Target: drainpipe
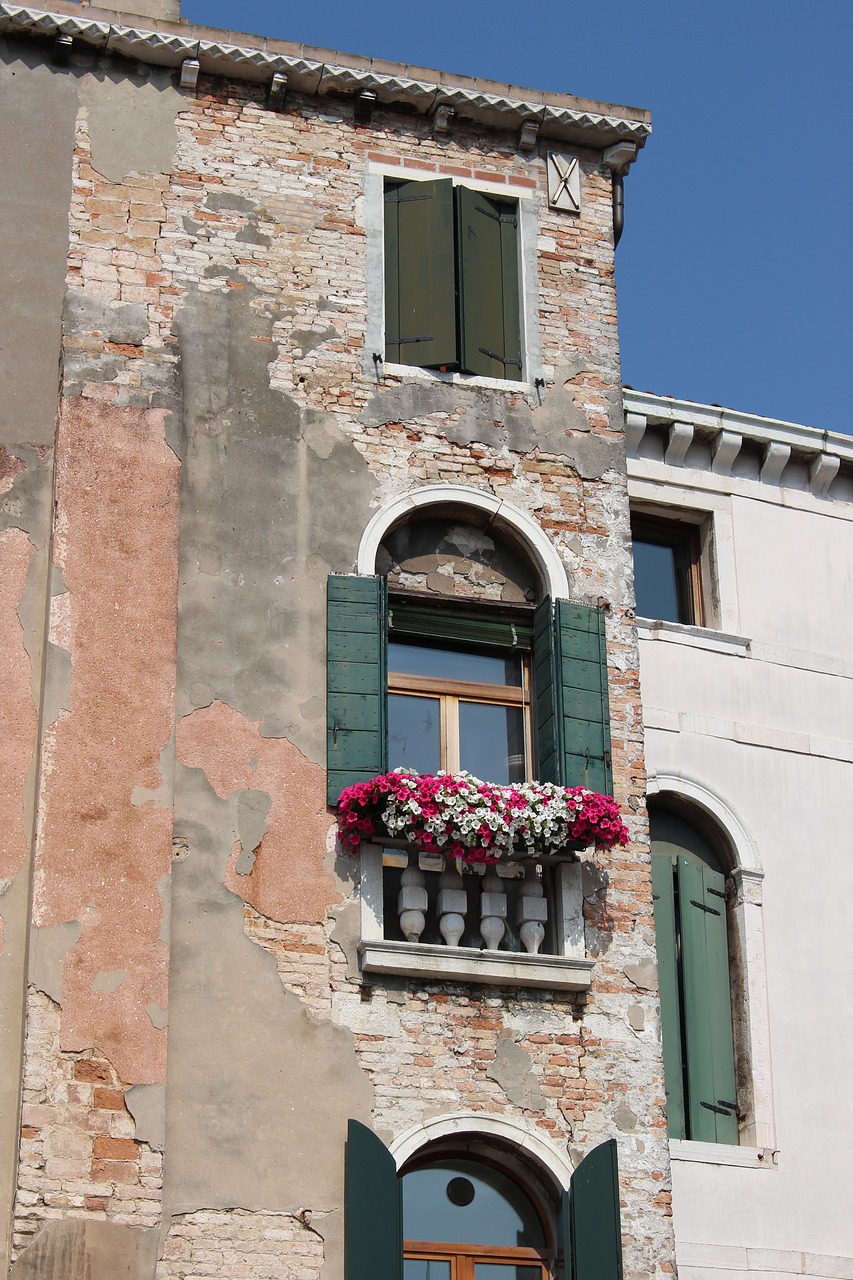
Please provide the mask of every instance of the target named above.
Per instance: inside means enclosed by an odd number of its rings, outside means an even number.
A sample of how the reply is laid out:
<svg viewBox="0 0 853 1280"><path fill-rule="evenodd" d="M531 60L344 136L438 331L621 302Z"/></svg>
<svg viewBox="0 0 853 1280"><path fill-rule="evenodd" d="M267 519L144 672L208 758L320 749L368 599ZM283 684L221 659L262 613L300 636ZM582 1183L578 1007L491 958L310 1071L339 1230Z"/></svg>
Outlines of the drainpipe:
<svg viewBox="0 0 853 1280"><path fill-rule="evenodd" d="M624 178L639 149L636 143L624 141L607 148L603 151L602 160L605 167L612 171L612 214L614 250L619 243L624 227Z"/></svg>

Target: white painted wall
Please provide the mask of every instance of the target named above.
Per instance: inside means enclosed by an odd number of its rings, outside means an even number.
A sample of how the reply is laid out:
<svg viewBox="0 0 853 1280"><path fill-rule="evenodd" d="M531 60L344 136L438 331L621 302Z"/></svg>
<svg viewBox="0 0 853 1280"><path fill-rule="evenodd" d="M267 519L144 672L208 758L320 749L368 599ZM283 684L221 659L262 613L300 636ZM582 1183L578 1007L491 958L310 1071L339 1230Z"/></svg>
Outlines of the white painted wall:
<svg viewBox="0 0 853 1280"><path fill-rule="evenodd" d="M770 1042L763 1045L771 1072L775 1155L745 1167L725 1162L733 1153L720 1149L720 1161L673 1159L674 1215L681 1280L737 1279L747 1275L853 1277L853 1104L853 839L849 820L853 787L853 510L850 505L772 486L639 460L628 463L633 493L647 497L651 482L670 502L701 509L703 493L726 512L725 585L737 598L721 600L721 613L749 643L718 644L686 629L641 630L641 666L648 772L688 776L723 798L750 834L763 869L763 913ZM678 1144L679 1154L690 1156L690 1144Z"/></svg>

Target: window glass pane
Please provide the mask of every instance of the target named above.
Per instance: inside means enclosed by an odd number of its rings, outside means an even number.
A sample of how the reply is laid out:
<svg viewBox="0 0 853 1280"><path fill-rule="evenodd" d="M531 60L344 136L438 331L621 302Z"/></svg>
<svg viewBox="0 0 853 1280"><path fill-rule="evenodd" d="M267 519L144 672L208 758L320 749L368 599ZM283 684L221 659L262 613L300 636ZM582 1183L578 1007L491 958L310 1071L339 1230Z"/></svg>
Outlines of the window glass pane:
<svg viewBox="0 0 853 1280"><path fill-rule="evenodd" d="M464 701L459 703L460 741L460 767L480 778L496 784L505 784L524 781L525 775L524 733L524 715L522 707L507 707L499 705Z"/></svg>
<svg viewBox="0 0 853 1280"><path fill-rule="evenodd" d="M391 640L388 647L388 671L404 674L505 685L521 686L521 658L519 654L511 655L495 654L405 643Z"/></svg>
<svg viewBox="0 0 853 1280"><path fill-rule="evenodd" d="M439 1259L407 1258L404 1261L404 1280L450 1280L450 1261Z"/></svg>
<svg viewBox="0 0 853 1280"><path fill-rule="evenodd" d="M635 539L633 546L637 613L640 617L677 622L686 620L682 617L679 602L676 557L676 548L669 546L656 544Z"/></svg>
<svg viewBox="0 0 853 1280"><path fill-rule="evenodd" d="M439 699L415 696L393 694L388 697L388 758L389 768L406 767L421 773L435 774L440 766L439 725L440 727Z"/></svg>
<svg viewBox="0 0 853 1280"><path fill-rule="evenodd" d="M476 1262L475 1267L475 1280L542 1280L542 1267L525 1264L486 1263Z"/></svg>
<svg viewBox="0 0 853 1280"><path fill-rule="evenodd" d="M544 1232L533 1204L520 1187L500 1171L472 1161L439 1162L403 1176L403 1226L405 1239L484 1245L545 1247Z"/></svg>

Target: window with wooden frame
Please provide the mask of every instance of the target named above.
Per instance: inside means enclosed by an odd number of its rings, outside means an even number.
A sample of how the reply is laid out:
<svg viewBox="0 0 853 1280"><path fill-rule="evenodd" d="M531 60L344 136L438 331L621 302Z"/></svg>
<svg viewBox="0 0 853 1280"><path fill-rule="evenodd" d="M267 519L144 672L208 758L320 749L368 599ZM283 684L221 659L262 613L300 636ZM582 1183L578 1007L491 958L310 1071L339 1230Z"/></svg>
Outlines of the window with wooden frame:
<svg viewBox="0 0 853 1280"><path fill-rule="evenodd" d="M384 187L385 231L385 361L447 371L456 371L503 379L522 380L523 372L520 311L518 203L454 184L451 180L401 181L386 179Z"/></svg>
<svg viewBox="0 0 853 1280"><path fill-rule="evenodd" d="M700 553L700 528L695 524L644 514L634 514L631 521L633 547L636 612L639 617L700 626L704 624Z"/></svg>
<svg viewBox="0 0 853 1280"><path fill-rule="evenodd" d="M493 1158L471 1153L469 1141L458 1151L428 1149L399 1172L392 1154L367 1126L350 1119L347 1130L345 1280L527 1280L623 1280L617 1151L612 1138L591 1150L575 1169L568 1186L540 1194L513 1155L495 1149Z"/></svg>
<svg viewBox="0 0 853 1280"><path fill-rule="evenodd" d="M547 597L533 609L431 603L389 595L384 578L331 575L328 588L328 670L327 719L328 802L335 805L344 786L369 779L403 763L425 773L456 762L490 782L521 780L523 776L610 793L612 789L604 613L601 609Z"/></svg>

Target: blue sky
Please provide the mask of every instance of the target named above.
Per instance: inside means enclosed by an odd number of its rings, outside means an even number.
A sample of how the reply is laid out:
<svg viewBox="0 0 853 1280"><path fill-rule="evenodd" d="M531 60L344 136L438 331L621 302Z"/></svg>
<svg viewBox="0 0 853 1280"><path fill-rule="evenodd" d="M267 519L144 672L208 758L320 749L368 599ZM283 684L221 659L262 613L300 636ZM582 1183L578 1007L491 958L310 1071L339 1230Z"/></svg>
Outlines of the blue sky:
<svg viewBox="0 0 853 1280"><path fill-rule="evenodd" d="M626 229L616 257L624 381L638 389L723 405L831 430L853 431L850 399L853 188L850 141L853 110L853 0L715 0L608 0L550 0L436 0L416 5L380 0L323 0L322 4L285 6L265 0L182 0L182 15L190 21L647 108L653 112L653 135L626 181Z"/></svg>

